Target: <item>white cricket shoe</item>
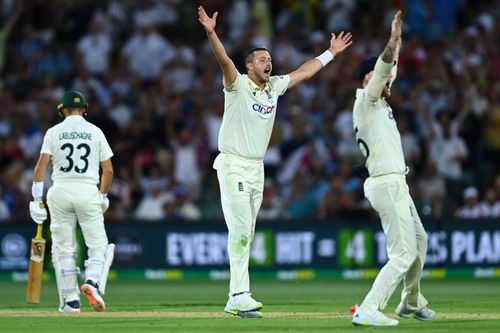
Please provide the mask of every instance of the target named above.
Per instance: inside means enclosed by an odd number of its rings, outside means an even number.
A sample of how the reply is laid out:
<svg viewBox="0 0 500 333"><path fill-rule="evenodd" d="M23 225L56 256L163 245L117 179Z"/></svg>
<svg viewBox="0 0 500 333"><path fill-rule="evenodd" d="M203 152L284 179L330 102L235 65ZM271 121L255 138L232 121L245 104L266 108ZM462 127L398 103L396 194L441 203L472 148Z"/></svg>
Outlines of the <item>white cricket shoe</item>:
<svg viewBox="0 0 500 333"><path fill-rule="evenodd" d="M245 292L240 294L232 296L231 295L229 299L224 310L226 312L235 315L241 315L238 313L249 312L259 312L257 311L263 308L262 303L258 302L251 297L251 293Z"/></svg>
<svg viewBox="0 0 500 333"><path fill-rule="evenodd" d="M80 302L77 300L73 300L75 301L70 301L65 303L63 307L59 308L59 312L63 313L76 314L80 313Z"/></svg>
<svg viewBox="0 0 500 333"><path fill-rule="evenodd" d="M395 312L397 315L403 318L409 318L413 316L415 319L423 321L429 321L434 319L435 315L435 311L434 311L430 309L425 306L423 308L416 310L411 310L409 309L401 303L400 303L396 309Z"/></svg>
<svg viewBox="0 0 500 333"><path fill-rule="evenodd" d="M105 303L99 292L97 284L90 280L87 280L81 287L81 291L83 295L87 298L90 304L94 309L95 311L99 312L103 312L105 309Z"/></svg>
<svg viewBox="0 0 500 333"><path fill-rule="evenodd" d="M377 311L374 316L370 316L364 312L361 308L358 308L353 315L352 324L362 326L396 326L399 324L398 320L392 319L386 316L379 311Z"/></svg>

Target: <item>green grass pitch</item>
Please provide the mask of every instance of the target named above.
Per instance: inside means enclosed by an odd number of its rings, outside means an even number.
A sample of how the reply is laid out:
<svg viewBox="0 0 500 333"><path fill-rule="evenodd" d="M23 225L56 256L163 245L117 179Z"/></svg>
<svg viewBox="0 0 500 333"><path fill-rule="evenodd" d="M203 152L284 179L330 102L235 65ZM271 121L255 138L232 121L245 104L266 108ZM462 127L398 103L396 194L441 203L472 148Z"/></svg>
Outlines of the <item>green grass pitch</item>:
<svg viewBox="0 0 500 333"><path fill-rule="evenodd" d="M41 303L37 305L25 304L25 282L0 282L0 332L32 333L57 332L91 332L96 333L125 332L260 332L369 332L385 330L393 332L428 332L473 333L500 332L500 280L424 280L422 286L431 306L438 314L436 320L429 322L420 322L414 319L401 319L398 328L374 328L354 327L350 322L349 308L352 304L360 302L370 287L372 281L347 281L343 280L321 281L256 281L252 282L253 296L264 304L264 319L244 319L227 315L223 311L227 296L227 281L118 281L109 283L106 296L107 310L103 313L95 313L84 298L82 304L82 313L78 315L58 314L58 300L55 284L51 282L44 283ZM398 301L400 289L397 289L385 313L392 315Z"/></svg>

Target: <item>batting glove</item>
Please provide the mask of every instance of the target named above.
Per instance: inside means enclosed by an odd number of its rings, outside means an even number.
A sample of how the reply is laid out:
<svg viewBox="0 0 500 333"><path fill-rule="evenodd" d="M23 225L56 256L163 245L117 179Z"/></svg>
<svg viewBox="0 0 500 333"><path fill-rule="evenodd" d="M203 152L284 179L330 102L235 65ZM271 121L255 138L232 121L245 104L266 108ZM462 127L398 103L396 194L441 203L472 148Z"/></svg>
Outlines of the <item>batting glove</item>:
<svg viewBox="0 0 500 333"><path fill-rule="evenodd" d="M38 200L37 200L29 202L29 206L30 214L35 223L39 224L43 224L43 223L47 218L47 211L43 202Z"/></svg>
<svg viewBox="0 0 500 333"><path fill-rule="evenodd" d="M110 202L109 201L108 196L107 198L107 194L102 194L101 192L102 198L102 205L101 203L103 213L105 213L109 207Z"/></svg>

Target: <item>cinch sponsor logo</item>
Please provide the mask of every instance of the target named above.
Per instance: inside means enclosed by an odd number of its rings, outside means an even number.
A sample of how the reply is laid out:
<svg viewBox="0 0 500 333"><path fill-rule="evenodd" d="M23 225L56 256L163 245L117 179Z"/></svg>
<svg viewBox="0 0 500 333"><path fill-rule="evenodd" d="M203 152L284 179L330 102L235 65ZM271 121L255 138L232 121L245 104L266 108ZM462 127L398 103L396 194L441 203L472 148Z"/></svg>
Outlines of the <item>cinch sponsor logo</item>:
<svg viewBox="0 0 500 333"><path fill-rule="evenodd" d="M277 105L267 106L263 106L259 104L253 104L252 106L252 110L258 112L262 114L269 114L273 112L276 106Z"/></svg>

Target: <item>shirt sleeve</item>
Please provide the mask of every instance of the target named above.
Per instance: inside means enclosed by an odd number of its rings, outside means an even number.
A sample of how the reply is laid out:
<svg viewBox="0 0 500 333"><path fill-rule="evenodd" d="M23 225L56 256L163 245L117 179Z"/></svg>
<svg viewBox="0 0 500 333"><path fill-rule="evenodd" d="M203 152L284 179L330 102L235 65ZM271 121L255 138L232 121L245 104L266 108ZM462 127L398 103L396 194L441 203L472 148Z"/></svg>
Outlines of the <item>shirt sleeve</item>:
<svg viewBox="0 0 500 333"><path fill-rule="evenodd" d="M366 92L372 97L376 98L380 98L382 92L390 76L393 65L392 63L386 63L379 57L376 63L373 74L370 80L365 89Z"/></svg>
<svg viewBox="0 0 500 333"><path fill-rule="evenodd" d="M393 83L396 79L397 75L397 70L398 64L395 60L391 70L391 78L389 82L389 88L391 88Z"/></svg>
<svg viewBox="0 0 500 333"><path fill-rule="evenodd" d="M273 88L273 90L277 91L279 96L283 95L286 91L288 87L288 85L290 81L290 76L288 75L281 75L279 76L273 76L270 78L270 82Z"/></svg>
<svg viewBox="0 0 500 333"><path fill-rule="evenodd" d="M110 146L105 137L103 133L101 131L100 150L100 157L99 155L100 162L104 161L111 158L114 155Z"/></svg>
<svg viewBox="0 0 500 333"><path fill-rule="evenodd" d="M232 93L241 90L244 80L243 76L238 72L235 80L229 87L224 87L224 91L228 93Z"/></svg>
<svg viewBox="0 0 500 333"><path fill-rule="evenodd" d="M48 154L53 156L53 153L51 148L52 144L51 146L52 141L51 138L52 131L49 129L46 133L44 137L40 153L43 153Z"/></svg>

